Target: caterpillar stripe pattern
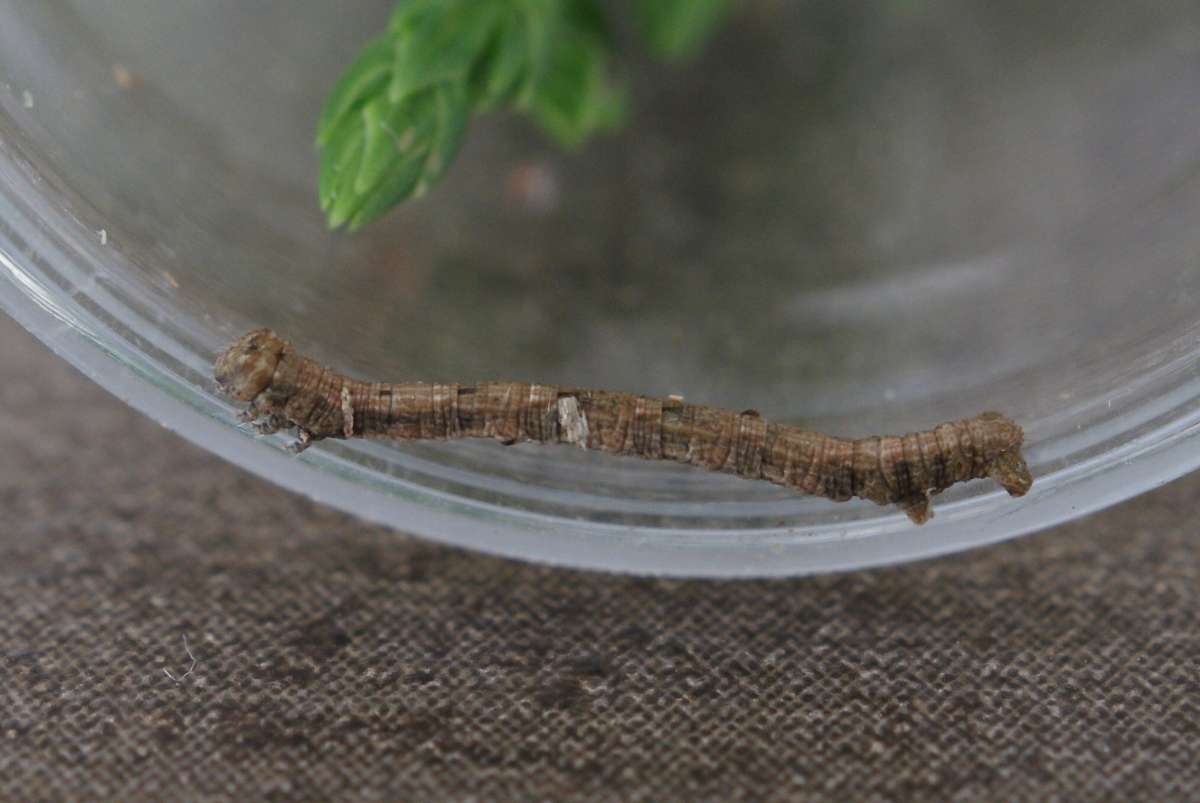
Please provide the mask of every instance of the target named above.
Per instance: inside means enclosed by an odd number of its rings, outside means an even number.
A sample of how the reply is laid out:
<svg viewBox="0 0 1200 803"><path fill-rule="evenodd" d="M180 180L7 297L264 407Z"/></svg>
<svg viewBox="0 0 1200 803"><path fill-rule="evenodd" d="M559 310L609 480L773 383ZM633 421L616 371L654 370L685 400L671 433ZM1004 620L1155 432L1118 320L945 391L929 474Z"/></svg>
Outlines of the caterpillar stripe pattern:
<svg viewBox="0 0 1200 803"><path fill-rule="evenodd" d="M610 453L673 461L775 484L841 502L856 496L882 505L898 504L917 525L931 518L930 497L957 483L979 478L992 478L1012 496L1024 496L1034 481L1021 454L1024 430L1002 414L990 412L907 435L844 439L766 421L754 410L740 412L684 403L682 397L654 398L615 392L513 382L484 382L471 385L367 382L345 377L296 352L290 343L264 328L242 336L216 360L214 376L223 393L250 405L243 416L265 434L287 427L297 428L296 452L323 438L441 439L467 437L493 438L507 444L522 442L571 445Z"/></svg>

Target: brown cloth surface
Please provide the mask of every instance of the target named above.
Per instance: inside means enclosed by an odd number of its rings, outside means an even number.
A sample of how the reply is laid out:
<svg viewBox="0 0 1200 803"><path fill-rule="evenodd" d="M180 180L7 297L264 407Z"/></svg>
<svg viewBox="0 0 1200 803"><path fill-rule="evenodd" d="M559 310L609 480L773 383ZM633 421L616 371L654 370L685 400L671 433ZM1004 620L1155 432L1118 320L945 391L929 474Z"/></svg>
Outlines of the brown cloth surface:
<svg viewBox="0 0 1200 803"><path fill-rule="evenodd" d="M647 580L534 567L452 550L371 526L291 496L193 447L116 402L5 320L0 326L4 458L0 465L0 800L459 800L1114 799L1195 800L1200 788L1200 572L1194 512L1200 477L1189 478L1089 519L998 547L900 568L811 579L726 583Z"/></svg>

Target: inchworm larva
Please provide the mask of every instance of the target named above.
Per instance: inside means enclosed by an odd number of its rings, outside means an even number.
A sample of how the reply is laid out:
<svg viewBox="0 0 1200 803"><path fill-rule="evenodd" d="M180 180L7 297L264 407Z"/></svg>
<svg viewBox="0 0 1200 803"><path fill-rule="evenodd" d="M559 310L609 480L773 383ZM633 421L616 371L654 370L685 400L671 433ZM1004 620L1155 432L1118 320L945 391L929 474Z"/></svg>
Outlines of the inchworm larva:
<svg viewBox="0 0 1200 803"><path fill-rule="evenodd" d="M741 413L683 402L679 396L659 399L614 392L512 382L487 382L470 385L366 382L344 377L297 353L291 344L264 328L242 336L215 363L215 378L224 393L251 404L242 417L265 435L295 425L300 435L292 447L298 452L321 438L369 437L405 439L488 437L505 442L564 443L617 454L669 460L770 482L841 502L856 496L881 504L898 503L917 525L931 518L930 497L959 482L990 476L1012 496L1024 496L1034 481L1020 452L1024 430L1005 416L992 412L898 437L838 438L766 421L753 409Z"/></svg>

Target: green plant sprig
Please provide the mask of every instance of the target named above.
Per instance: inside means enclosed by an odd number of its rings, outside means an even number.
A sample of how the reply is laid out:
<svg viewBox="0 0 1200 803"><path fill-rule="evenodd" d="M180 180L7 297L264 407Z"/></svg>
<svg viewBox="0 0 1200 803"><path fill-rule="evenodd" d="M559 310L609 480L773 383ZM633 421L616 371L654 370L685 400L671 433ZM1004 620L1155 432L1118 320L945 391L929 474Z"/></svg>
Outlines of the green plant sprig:
<svg viewBox="0 0 1200 803"><path fill-rule="evenodd" d="M526 114L563 147L576 147L598 132L615 129L625 119L625 91L610 76L613 41L597 0L401 0L384 35L370 42L342 76L328 98L318 126L317 143L321 151L319 201L331 228L359 229L407 199L421 196L445 173L460 148L471 116L504 106ZM732 0L635 0L634 18L656 55L675 61L694 54L728 9Z"/></svg>

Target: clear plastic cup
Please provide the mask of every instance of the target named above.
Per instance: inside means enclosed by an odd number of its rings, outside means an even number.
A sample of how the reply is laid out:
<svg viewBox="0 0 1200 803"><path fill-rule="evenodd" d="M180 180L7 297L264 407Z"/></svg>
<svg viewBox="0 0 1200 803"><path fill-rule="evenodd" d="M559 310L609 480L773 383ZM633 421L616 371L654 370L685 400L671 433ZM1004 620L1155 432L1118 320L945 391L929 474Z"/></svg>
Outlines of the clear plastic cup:
<svg viewBox="0 0 1200 803"><path fill-rule="evenodd" d="M1044 4L747 2L698 62L676 69L631 56L621 64L635 92L628 128L566 154L518 117L496 114L476 122L450 176L427 196L357 234L328 233L316 204L315 122L325 93L362 43L381 29L391 4L124 0L0 3L0 303L27 328L113 393L199 444L278 483L366 518L435 539L525 559L627 571L716 576L790 574L867 566L958 550L1032 531L1101 508L1182 474L1200 463L1200 7L1193 2ZM266 324L329 364L369 379L456 381L518 379L688 397L838 434L900 433L996 408L1024 424L1036 486L1016 501L987 481L958 486L935 500L936 518L917 528L895 509L801 497L781 488L674 466L551 447L458 443L325 442L296 458L284 451L288 436L258 437L240 426L211 381L212 357L244 329Z"/></svg>

